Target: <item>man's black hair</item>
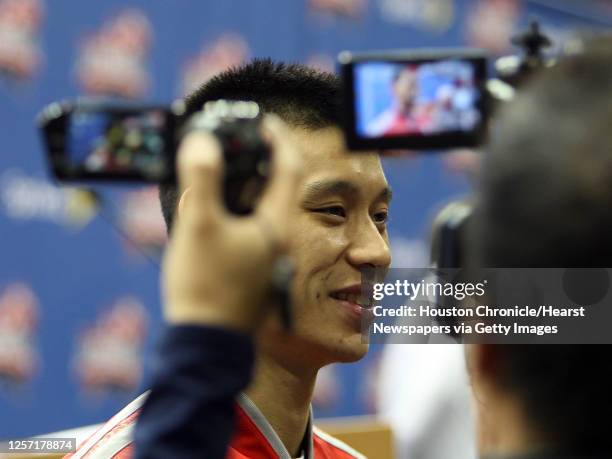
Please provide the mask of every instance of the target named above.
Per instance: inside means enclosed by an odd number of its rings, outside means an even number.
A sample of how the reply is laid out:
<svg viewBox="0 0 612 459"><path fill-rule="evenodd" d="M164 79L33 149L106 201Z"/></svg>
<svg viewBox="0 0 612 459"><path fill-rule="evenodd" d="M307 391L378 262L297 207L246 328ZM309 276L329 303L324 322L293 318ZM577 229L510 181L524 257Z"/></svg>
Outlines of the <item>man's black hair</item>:
<svg viewBox="0 0 612 459"><path fill-rule="evenodd" d="M275 113L290 125L314 130L336 125L340 125L341 85L338 77L333 74L316 70L300 64L292 64L276 63L269 59L257 59L243 66L232 68L214 77L186 98L186 109L188 114L192 114L200 110L205 102L219 99L255 101L264 113ZM178 197L176 187L172 185L161 185L159 193L162 211L168 230L170 231Z"/></svg>
<svg viewBox="0 0 612 459"><path fill-rule="evenodd" d="M479 266L503 268L563 268L612 267L612 40L606 39L588 48L583 54L564 58L553 68L545 71L534 80L500 118L484 164L480 202L474 213L470 245ZM562 449L586 455L591 450L610 456L612 444L607 417L612 407L612 363L609 346L534 345L530 346L496 346L495 377L500 387L520 400L532 432Z"/></svg>

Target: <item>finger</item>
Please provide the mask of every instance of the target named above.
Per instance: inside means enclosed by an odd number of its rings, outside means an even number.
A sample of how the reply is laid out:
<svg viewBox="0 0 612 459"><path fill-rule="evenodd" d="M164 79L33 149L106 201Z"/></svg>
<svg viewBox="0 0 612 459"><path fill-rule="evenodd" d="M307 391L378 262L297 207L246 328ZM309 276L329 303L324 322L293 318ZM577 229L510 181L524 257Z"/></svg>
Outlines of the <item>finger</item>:
<svg viewBox="0 0 612 459"><path fill-rule="evenodd" d="M263 123L264 135L270 144L272 152L272 168L270 180L256 210L257 215L264 216L268 224L275 229L279 244L285 245L288 231L288 215L295 203L297 192L297 188L302 176L301 157L299 149L293 140L287 125L276 115L267 115Z"/></svg>
<svg viewBox="0 0 612 459"><path fill-rule="evenodd" d="M181 190L181 213L195 217L207 214L217 214L222 211L222 189L223 167L221 148L216 138L209 134L201 132L193 132L186 137L181 144L178 155L177 165L179 189Z"/></svg>

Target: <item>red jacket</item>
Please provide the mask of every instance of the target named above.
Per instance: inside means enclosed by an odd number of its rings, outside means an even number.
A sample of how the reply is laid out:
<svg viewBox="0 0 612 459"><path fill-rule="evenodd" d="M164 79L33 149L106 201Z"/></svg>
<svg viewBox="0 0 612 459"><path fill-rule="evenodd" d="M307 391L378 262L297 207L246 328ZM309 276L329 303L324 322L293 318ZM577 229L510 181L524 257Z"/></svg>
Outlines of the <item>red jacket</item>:
<svg viewBox="0 0 612 459"><path fill-rule="evenodd" d="M245 394L239 394L236 405L236 431L227 452L226 459L291 459L290 455L271 426L251 400ZM131 459L133 455L133 430L141 407L146 397L146 392L132 402L110 420L88 439L80 445L76 452L68 455L64 459ZM365 459L365 457L340 441L312 426L312 414L308 423L303 454L304 459Z"/></svg>

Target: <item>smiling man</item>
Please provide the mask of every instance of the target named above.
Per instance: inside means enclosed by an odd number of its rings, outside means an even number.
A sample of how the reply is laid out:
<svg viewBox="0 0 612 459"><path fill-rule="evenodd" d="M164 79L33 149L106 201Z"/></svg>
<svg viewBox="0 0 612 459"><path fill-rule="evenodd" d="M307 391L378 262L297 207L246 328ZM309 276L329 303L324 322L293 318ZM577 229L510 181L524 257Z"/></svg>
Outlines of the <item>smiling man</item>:
<svg viewBox="0 0 612 459"><path fill-rule="evenodd" d="M335 76L298 65L275 64L268 60L260 60L218 75L187 99L188 111L197 112L206 101L221 99L256 101L264 112L276 114L289 125L289 135L303 153L303 176L291 214L289 253L297 269L292 288L294 327L288 334L272 316L256 336L255 367L252 382L245 392L238 397L236 409L236 432L227 454L232 458L348 458L361 456L347 446L312 427L311 402L318 371L324 366L336 362L352 362L364 357L368 346L362 342L361 326L364 310L359 304L362 268L388 268L391 260L386 225L391 194L377 153L350 153L346 150L339 124L341 102L340 83ZM77 451L76 457L111 458L132 457L132 431L145 395L132 403L112 419ZM161 187L160 194L162 208L169 230L180 198L175 187Z"/></svg>

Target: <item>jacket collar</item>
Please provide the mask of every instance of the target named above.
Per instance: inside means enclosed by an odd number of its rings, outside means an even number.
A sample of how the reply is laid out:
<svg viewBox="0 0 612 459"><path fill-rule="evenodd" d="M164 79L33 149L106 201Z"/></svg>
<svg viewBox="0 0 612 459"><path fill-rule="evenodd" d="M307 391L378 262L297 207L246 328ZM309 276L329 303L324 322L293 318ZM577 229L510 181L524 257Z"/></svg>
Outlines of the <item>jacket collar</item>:
<svg viewBox="0 0 612 459"><path fill-rule="evenodd" d="M235 442L232 442L232 446L239 450L245 448L245 442L240 441L242 437L258 437L267 443L267 445L260 445L262 449L272 449L279 459L292 459L292 457L268 421L250 398L243 393L240 393L236 400L239 409L250 422L243 422L247 419L242 419L239 413ZM311 407L307 425L306 431L303 443L303 459L313 459L312 407ZM249 443L253 446L253 442Z"/></svg>

